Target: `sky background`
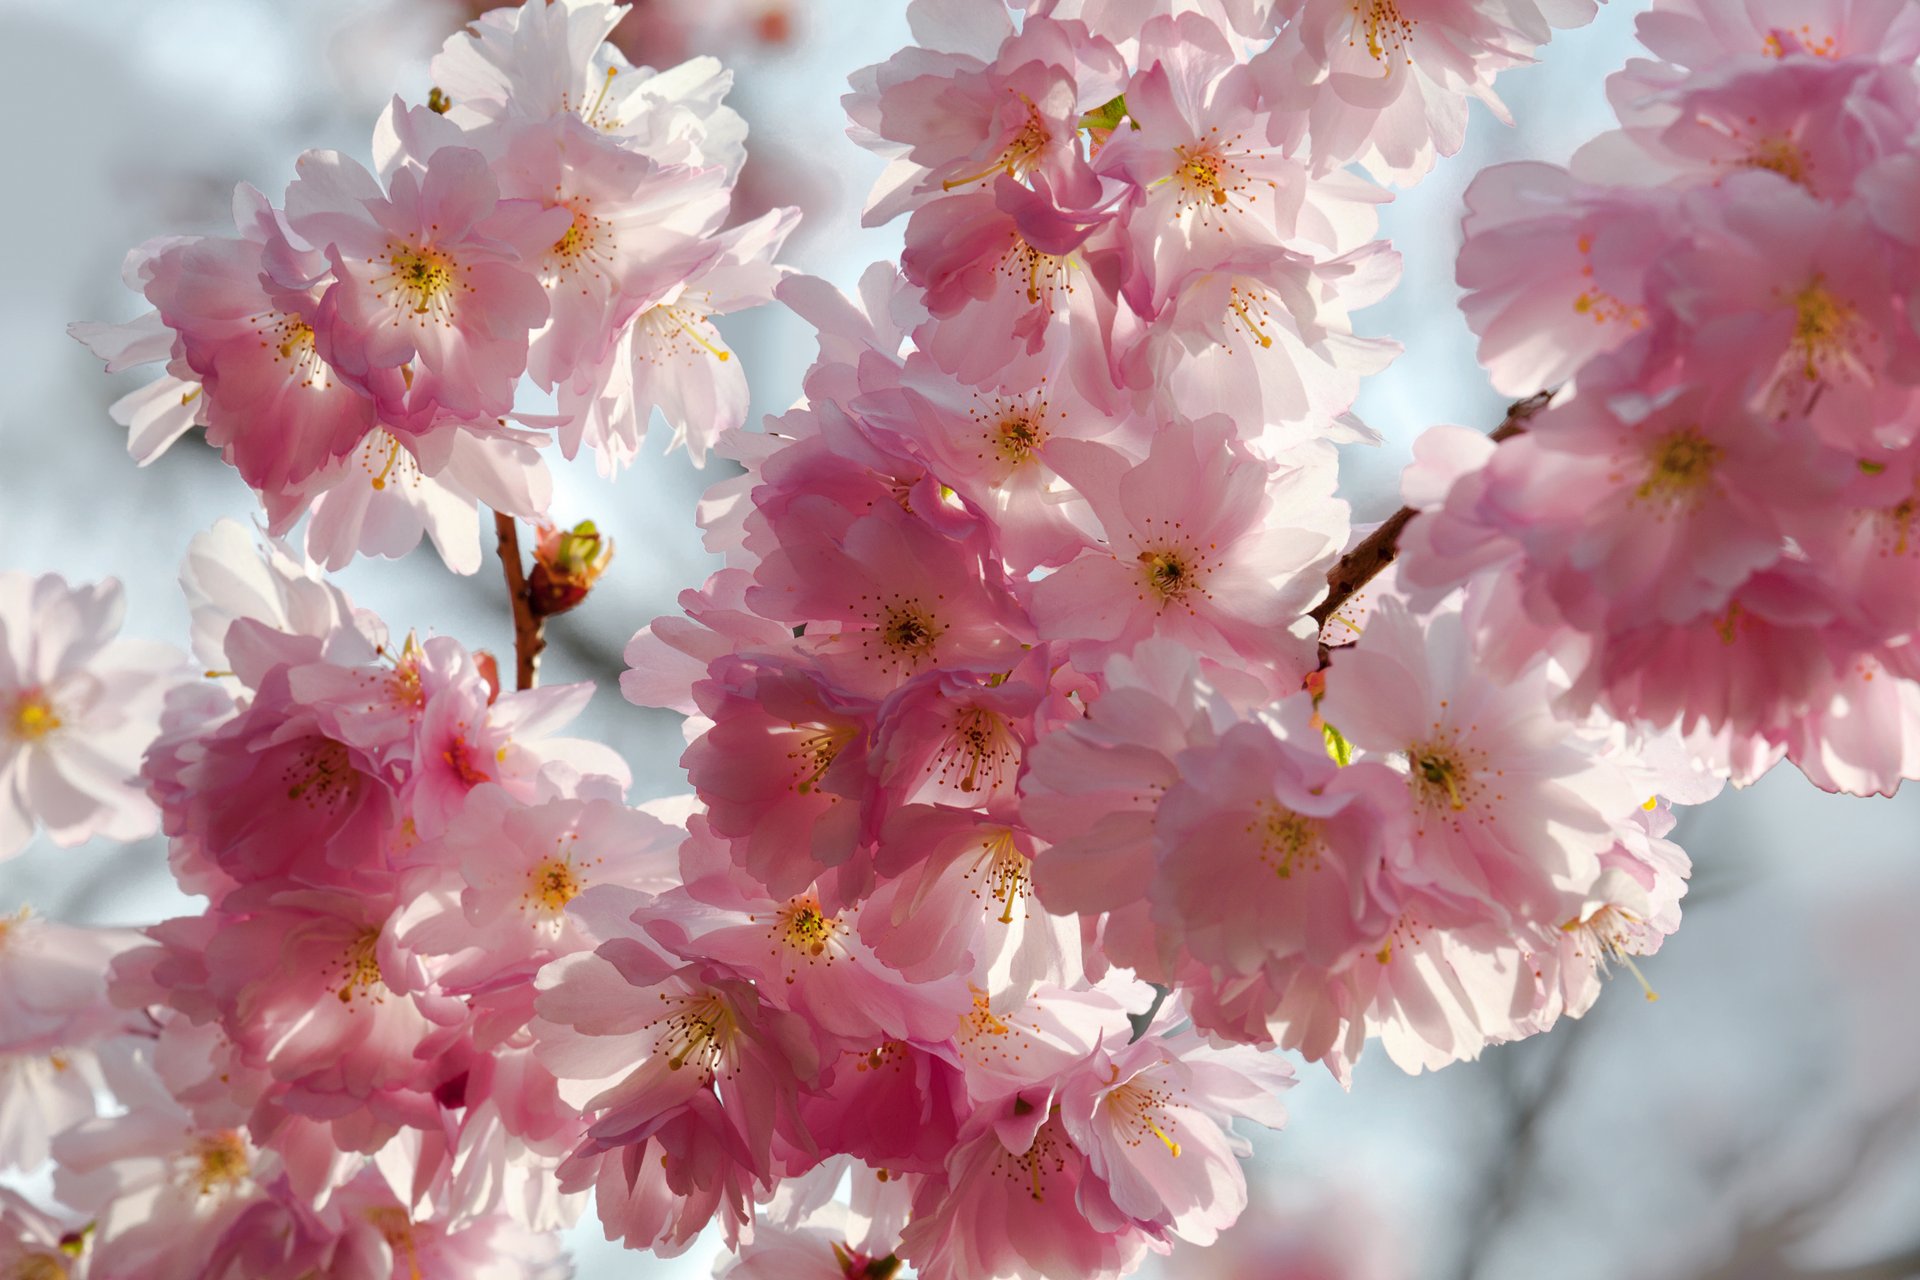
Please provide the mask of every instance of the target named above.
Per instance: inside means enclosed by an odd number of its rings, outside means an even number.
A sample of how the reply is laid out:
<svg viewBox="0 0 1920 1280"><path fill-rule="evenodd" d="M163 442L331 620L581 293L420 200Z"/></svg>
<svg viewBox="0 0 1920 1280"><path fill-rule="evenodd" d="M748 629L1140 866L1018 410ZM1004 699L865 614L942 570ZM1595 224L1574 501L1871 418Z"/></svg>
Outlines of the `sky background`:
<svg viewBox="0 0 1920 1280"><path fill-rule="evenodd" d="M1677 837L1697 861L1685 927L1644 969L1662 999L1649 1005L1629 980L1616 981L1587 1020L1433 1076L1404 1077L1378 1053L1364 1059L1349 1094L1311 1070L1291 1095L1288 1131L1259 1144L1255 1209L1216 1254L1178 1253L1162 1274L1181 1277L1528 1278L1840 1276L1920 1274L1856 1266L1920 1246L1920 1144L1915 1137L1920 1059L1920 873L1914 796L1867 802L1825 796L1788 771L1686 816ZM142 377L110 378L63 331L71 319L127 319L141 306L118 282L124 250L148 236L222 230L233 183L245 179L278 197L302 148L332 146L364 159L372 120L391 92L424 98L427 55L461 18L444 0L0 0L0 361L0 567L124 581L131 634L184 644L186 611L174 578L189 538L223 516L252 520L252 495L193 438L144 471L132 465L106 407ZM1498 86L1519 124L1509 130L1478 106L1466 150L1383 211L1383 230L1406 260L1401 289L1359 319L1364 332L1397 338L1408 351L1364 390L1359 410L1389 444L1348 453L1345 485L1361 521L1387 514L1414 435L1436 422L1493 427L1504 409L1476 365L1451 278L1464 187L1483 166L1517 158L1559 161L1609 122L1602 79L1631 55L1636 4L1612 0L1594 25L1565 35ZM615 485L555 457L558 520L595 519L618 544L613 573L587 606L554 625L543 680L603 682L579 731L613 743L634 765L636 800L684 790L677 717L624 704L613 685L625 639L713 569L691 517L707 475L652 453ZM786 260L848 288L868 263L897 253L900 226L861 231L857 211L879 163L846 140L838 98L849 70L883 58L907 39L901 0L803 0L794 43L738 56L736 102L790 167L774 183L809 201L809 223ZM0 868L0 912L22 905L75 921L139 925L198 906L171 887L159 842L58 851L43 842ZM411 627L510 653L511 631L495 561L459 580L425 546L402 562L357 560L338 580L399 632ZM789 405L814 348L805 325L772 308L721 323L754 383L756 417ZM606 1247L591 1222L576 1234L581 1278L704 1276L712 1251L664 1262ZM1321 1248L1342 1261L1334 1271L1308 1267Z"/></svg>

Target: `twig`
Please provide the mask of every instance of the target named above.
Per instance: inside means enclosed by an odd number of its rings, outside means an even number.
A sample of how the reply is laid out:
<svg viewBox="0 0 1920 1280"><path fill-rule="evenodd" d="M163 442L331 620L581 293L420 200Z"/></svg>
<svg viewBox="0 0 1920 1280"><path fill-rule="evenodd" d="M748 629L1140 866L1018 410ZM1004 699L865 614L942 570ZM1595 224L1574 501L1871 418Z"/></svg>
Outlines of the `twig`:
<svg viewBox="0 0 1920 1280"><path fill-rule="evenodd" d="M498 546L514 620L516 690L532 689L536 682L539 657L546 645L543 622L534 612L522 563L515 519L505 513L494 512Z"/></svg>
<svg viewBox="0 0 1920 1280"><path fill-rule="evenodd" d="M1329 589L1325 600L1309 614L1322 628L1355 595L1397 557L1399 536L1417 512L1409 507L1403 507L1391 516L1363 541L1342 557L1328 574ZM1489 437L1497 442L1524 432L1529 421L1547 406L1554 393L1546 390L1511 405L1504 421Z"/></svg>

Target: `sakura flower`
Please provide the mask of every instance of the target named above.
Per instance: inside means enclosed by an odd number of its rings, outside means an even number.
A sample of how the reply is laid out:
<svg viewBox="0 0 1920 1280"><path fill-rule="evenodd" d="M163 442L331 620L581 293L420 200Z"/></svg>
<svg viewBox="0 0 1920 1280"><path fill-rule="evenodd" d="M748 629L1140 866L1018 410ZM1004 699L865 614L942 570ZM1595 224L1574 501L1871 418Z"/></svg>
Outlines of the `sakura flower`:
<svg viewBox="0 0 1920 1280"><path fill-rule="evenodd" d="M1468 97L1478 98L1504 121L1507 113L1490 88L1497 73L1529 60L1534 47L1546 43L1553 29L1584 25L1598 10L1592 0L1522 0L1494 7L1444 0L1371 0L1358 6L1346 0L1305 0L1295 23L1254 62L1273 111L1276 131L1298 127L1285 119L1286 110L1305 111L1317 170L1324 172L1356 159L1380 180L1407 183L1424 175L1438 155L1453 155L1464 142Z"/></svg>
<svg viewBox="0 0 1920 1280"><path fill-rule="evenodd" d="M1727 179L1713 219L1707 219L1693 249L1674 257L1666 303L1682 321L1698 329L1693 346L1707 366L1724 361L1754 372L1767 408L1780 414L1805 414L1823 439L1839 448L1864 449L1878 443L1897 445L1912 437L1906 419L1912 395L1895 374L1916 354L1910 329L1895 315L1885 283L1890 247L1857 205L1835 209L1770 173L1747 173Z"/></svg>
<svg viewBox="0 0 1920 1280"><path fill-rule="evenodd" d="M472 989L501 976L530 976L543 960L590 948L597 941L582 920L565 909L591 884L610 882L660 892L678 882L673 854L681 833L649 815L606 800L558 799L527 805L491 782L469 793L431 856L457 867L461 886L457 902L415 921L403 931L406 942L419 950L456 956L437 976L452 989Z"/></svg>
<svg viewBox="0 0 1920 1280"><path fill-rule="evenodd" d="M603 940L598 952L565 957L540 975L543 1056L562 1081L562 1094L598 1116L583 1143L560 1171L562 1188L595 1187L598 1209L609 1236L670 1253L681 1251L718 1214L731 1236L747 1221L746 1198L772 1175L776 1135L791 1142L798 1095L818 1067L804 1020L764 1005L752 985L722 964L676 962L633 936Z"/></svg>
<svg viewBox="0 0 1920 1280"><path fill-rule="evenodd" d="M56 1144L56 1189L62 1202L88 1213L96 1225L88 1264L90 1276L119 1278L192 1271L210 1253L219 1237L278 1173L277 1160L254 1145L243 1128L201 1128L147 1059L132 1059L107 1074L116 1099L128 1109L122 1115L86 1120L63 1133Z"/></svg>
<svg viewBox="0 0 1920 1280"><path fill-rule="evenodd" d="M448 423L419 434L375 428L345 457L314 474L296 490L269 496L266 505L270 530L285 535L306 511L312 512L304 537L306 551L330 570L344 568L357 553L397 558L410 552L426 535L449 569L466 575L477 571L481 562L481 529L475 503L529 520L545 515L552 480L533 448L542 438L531 433L500 429L482 432Z"/></svg>
<svg viewBox="0 0 1920 1280"><path fill-rule="evenodd" d="M36 916L23 908L18 914L0 918L0 1080L0 1166L32 1171L46 1161L52 1134L95 1113L96 1092L104 1088L100 1063L105 1042L133 1028L130 1016L110 1004L104 975L110 962L138 941L123 930L78 928Z"/></svg>
<svg viewBox="0 0 1920 1280"><path fill-rule="evenodd" d="M644 155L624 149L570 114L544 124L524 126L510 134L501 170L503 194L566 209L573 221L540 258L541 280L549 292L551 319L532 341L529 372L535 383L549 390L579 371L593 368L630 313L669 293L721 251L721 244L704 239L724 218L727 193L718 170L661 166Z"/></svg>
<svg viewBox="0 0 1920 1280"><path fill-rule="evenodd" d="M260 193L243 184L235 192L234 212L239 238L216 237L159 247L143 271L145 292L163 323L177 335L170 373L198 383L207 400L203 412L209 440L257 491L282 491L350 451L379 420L375 391L389 401L403 393L399 372L387 368L364 380L341 375L317 350L320 293L302 280L283 286L270 273L288 259L280 216ZM298 256L306 273L317 274L325 269L312 253Z"/></svg>
<svg viewBox="0 0 1920 1280"><path fill-rule="evenodd" d="M1133 184L1138 204L1127 215L1127 231L1154 287L1185 273L1197 254L1218 255L1221 245L1280 245L1293 239L1305 196L1306 171L1299 161L1267 147L1267 123L1250 73L1217 26L1192 13L1150 21L1140 34L1139 70L1125 89L1129 128L1118 130L1099 153L1098 167Z"/></svg>
<svg viewBox="0 0 1920 1280"><path fill-rule="evenodd" d="M1553 679L1543 660L1508 681L1493 680L1479 665L1460 613L1445 610L1424 623L1397 601L1387 598L1372 611L1358 644L1342 649L1327 677L1320 713L1354 746L1404 760L1407 796L1413 822L1412 873L1454 892L1478 895L1521 920L1559 920L1599 873L1599 856L1612 842L1613 824L1635 804L1622 778L1599 758L1599 744L1552 714Z"/></svg>
<svg viewBox="0 0 1920 1280"><path fill-rule="evenodd" d="M1743 60L1878 57L1890 62L1909 61L1920 53L1920 22L1906 6L1892 0L1672 0L1636 20L1636 35L1657 57L1686 68L1707 70Z"/></svg>
<svg viewBox="0 0 1920 1280"><path fill-rule="evenodd" d="M834 536L839 511L826 500L811 495L795 500L792 532L756 572L756 586L746 594L749 606L785 619L838 626L808 646L828 672L849 687L882 695L914 674L936 666L981 671L1009 670L1032 630L1004 574L988 555L983 537L951 538L893 503L873 507Z"/></svg>
<svg viewBox="0 0 1920 1280"><path fill-rule="evenodd" d="M374 389L383 418L418 431L444 415L466 422L501 416L513 408L513 382L526 367L529 335L548 319L548 301L532 265L569 230L572 215L562 207L502 199L487 157L469 147L446 146L425 157L420 168L402 167L393 173L386 193L356 162L336 153L311 152L302 158L287 193L286 221L293 234L326 252L334 277L322 293L313 328L321 356L350 378L365 380L408 366L413 372L401 391Z"/></svg>
<svg viewBox="0 0 1920 1280"><path fill-rule="evenodd" d="M1622 627L1653 619L1675 623L1717 612L1742 581L1784 557L1784 525L1796 507L1814 507L1842 481L1834 460L1811 449L1797 422L1783 429L1744 409L1734 388L1680 385L1646 404L1637 393L1613 398L1601 386L1543 414L1528 435L1505 444L1490 460L1482 510L1527 549L1525 574L1551 597L1559 616L1588 631Z"/></svg>
<svg viewBox="0 0 1920 1280"><path fill-rule="evenodd" d="M140 756L156 732L165 693L184 674L181 656L168 646L116 637L125 613L124 595L117 580L75 587L55 573L35 577L16 571L0 571L0 860L19 852L40 828L59 846L72 847L96 835L131 841L153 832L156 814L136 784Z"/></svg>
<svg viewBox="0 0 1920 1280"><path fill-rule="evenodd" d="M1121 1212L1200 1245L1211 1244L1247 1207L1246 1183L1240 1165L1252 1148L1229 1127L1232 1119L1245 1117L1277 1130L1286 1120L1277 1095L1293 1082L1287 1063L1245 1048L1213 1049L1191 1031L1172 1036L1150 1034L1125 1045L1112 1043L1096 1051L1061 1087L1060 1119Z"/></svg>
<svg viewBox="0 0 1920 1280"><path fill-rule="evenodd" d="M1039 1276L1054 1280L1093 1275L1119 1275L1132 1270L1156 1240L1150 1232L1115 1208L1105 1185L1052 1107L1016 1098L980 1113L953 1151L943 1179L927 1179L916 1198L913 1217L903 1236L901 1253L926 1280ZM1003 1128L1012 1128L1017 1136L1003 1136Z"/></svg>
<svg viewBox="0 0 1920 1280"><path fill-rule="evenodd" d="M798 209L781 208L718 235L714 253L701 265L649 295L611 348L560 388L561 447L572 458L583 441L596 450L603 473L612 475L635 456L653 409L658 408L674 432L668 446L684 445L697 465L717 440L745 422L747 399L746 377L712 322L713 318L768 303L784 269L772 262L798 221Z"/></svg>
<svg viewBox="0 0 1920 1280"><path fill-rule="evenodd" d="M714 834L732 842L736 864L776 895L797 894L852 857L860 836L860 797L873 704L838 690L812 670L796 664L722 659L695 693L713 726L690 745L681 762L708 809L706 820Z"/></svg>
<svg viewBox="0 0 1920 1280"><path fill-rule="evenodd" d="M1130 466L1127 457L1097 444L1063 445L1061 466L1090 504L1104 534L1105 549L1091 549L1033 586L1034 619L1043 635L1068 643L1075 663L1086 670L1152 634L1180 639L1216 663L1266 672L1282 692L1315 664L1299 621L1324 589L1323 570L1345 537L1345 505L1329 496L1330 452L1304 452L1286 469L1271 467L1234 446L1232 424L1217 416L1188 427L1173 425L1157 434L1146 460Z"/></svg>
<svg viewBox="0 0 1920 1280"><path fill-rule="evenodd" d="M1003 9L984 7L972 13L917 0L908 15L919 44L852 75L853 92L844 98L857 140L894 161L870 198L862 221L876 226L913 207L1004 174L1017 179L1039 174L1052 186L1085 190L1092 182L1079 134L1081 118L1123 91L1125 71L1118 49L1079 26L1034 16L1016 29Z"/></svg>
<svg viewBox="0 0 1920 1280"><path fill-rule="evenodd" d="M449 121L471 131L499 121L545 121L568 114L658 163L721 167L730 182L744 161L745 123L721 102L731 84L731 74L713 57L698 57L665 71L633 66L604 39L623 16L623 7L598 0L563 0L557 4L495 8L449 40L431 64L434 80L445 96Z"/></svg>
<svg viewBox="0 0 1920 1280"><path fill-rule="evenodd" d="M1342 768L1329 759L1320 730L1309 722L1308 698L1298 695L1283 706L1285 735L1253 723L1235 725L1213 745L1191 748L1179 758L1182 780L1167 791L1155 815L1158 873L1144 891L1167 950L1185 952L1220 971L1244 974L1291 959L1330 969L1353 953L1373 949L1391 924L1395 905L1381 879L1393 837L1394 780L1385 768L1362 760Z"/></svg>
<svg viewBox="0 0 1920 1280"><path fill-rule="evenodd" d="M1591 187L1550 165L1519 163L1491 166L1477 174L1466 191L1465 239L1458 262L1457 281L1467 292L1461 306L1479 341L1479 357L1502 394L1521 396L1561 386L1584 363L1633 339L1650 326L1644 272L1674 240L1674 196L1664 187L1624 190Z"/></svg>

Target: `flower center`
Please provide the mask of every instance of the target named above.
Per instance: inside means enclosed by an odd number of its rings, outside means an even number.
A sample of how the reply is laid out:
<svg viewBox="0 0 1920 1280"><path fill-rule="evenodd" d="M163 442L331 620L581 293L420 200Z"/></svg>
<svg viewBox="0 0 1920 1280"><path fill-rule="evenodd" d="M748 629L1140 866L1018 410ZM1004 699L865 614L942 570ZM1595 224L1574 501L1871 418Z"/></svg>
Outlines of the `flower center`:
<svg viewBox="0 0 1920 1280"><path fill-rule="evenodd" d="M1181 1146L1172 1135L1178 1124L1167 1110L1173 1100L1173 1095L1162 1090L1130 1081L1108 1092L1105 1102L1111 1117L1129 1147L1138 1147L1149 1137L1156 1139L1177 1159L1181 1154Z"/></svg>
<svg viewBox="0 0 1920 1280"><path fill-rule="evenodd" d="M1407 63L1412 63L1411 45L1418 20L1403 17L1396 0L1351 0L1350 9L1354 16L1352 33L1348 42L1351 47L1363 42L1369 55L1377 62L1386 63L1389 53L1402 52Z"/></svg>
<svg viewBox="0 0 1920 1280"><path fill-rule="evenodd" d="M604 266L611 263L613 246L612 227L608 222L569 205L574 217L560 238L550 248L546 284L550 289L561 276L586 274L605 275Z"/></svg>
<svg viewBox="0 0 1920 1280"><path fill-rule="evenodd" d="M1656 441L1648 452L1649 471L1635 493L1642 499L1660 498L1675 502L1694 494L1708 482L1723 452L1719 446L1703 438L1695 427L1686 427Z"/></svg>
<svg viewBox="0 0 1920 1280"><path fill-rule="evenodd" d="M65 1263L51 1255L36 1253L20 1257L4 1274L6 1280L68 1280L70 1273Z"/></svg>
<svg viewBox="0 0 1920 1280"><path fill-rule="evenodd" d="M200 1195L209 1195L219 1190L237 1187L249 1174L250 1168L244 1142L238 1133L231 1129L199 1137L194 1152L197 1162L197 1171L194 1179Z"/></svg>
<svg viewBox="0 0 1920 1280"><path fill-rule="evenodd" d="M1429 742L1410 747L1408 752L1410 785L1418 801L1427 808L1436 809L1442 805L1456 813L1467 809L1480 791L1479 783L1455 745L1449 742Z"/></svg>
<svg viewBox="0 0 1920 1280"><path fill-rule="evenodd" d="M13 706L9 722L9 735L19 741L30 743L37 742L62 726L62 721L45 695L37 689L29 689L19 695Z"/></svg>
<svg viewBox="0 0 1920 1280"><path fill-rule="evenodd" d="M1595 270L1591 258L1594 240L1590 234L1581 234L1576 242L1582 261L1580 276L1587 282L1573 302L1573 308L1577 314L1588 316L1597 324L1603 325L1612 322L1623 322L1633 329L1641 329L1645 323L1644 308L1628 304L1594 284Z"/></svg>
<svg viewBox="0 0 1920 1280"><path fill-rule="evenodd" d="M1318 823L1271 800L1261 803L1246 830L1256 838L1261 850L1260 861L1272 868L1278 878L1288 879L1297 871L1313 871L1320 865L1321 831Z"/></svg>
<svg viewBox="0 0 1920 1280"><path fill-rule="evenodd" d="M1807 172L1809 165L1805 154L1793 139L1783 136L1765 136L1750 143L1746 157L1740 162L1743 167L1773 172L1798 185L1809 187Z"/></svg>
<svg viewBox="0 0 1920 1280"><path fill-rule="evenodd" d="M337 999L351 1007L359 998L366 998L377 1004L383 1001L384 984L377 953L379 930L366 927L355 935L336 965L341 982L336 989Z"/></svg>
<svg viewBox="0 0 1920 1280"><path fill-rule="evenodd" d="M1792 344L1805 379L1810 382L1818 381L1836 365L1843 371L1855 366L1854 353L1858 314L1853 307L1827 290L1820 278L1816 279L1791 299L1795 314Z"/></svg>
<svg viewBox="0 0 1920 1280"><path fill-rule="evenodd" d="M996 450L1007 462L1017 465L1031 458L1046 438L1045 430L1034 417L1023 411L1015 411L1002 418L994 428L993 435Z"/></svg>
<svg viewBox="0 0 1920 1280"><path fill-rule="evenodd" d="M1042 252L1014 231L1011 246L1001 261L1000 273L1023 286L1028 305L1040 305L1044 302L1049 315L1054 312L1054 296L1060 292L1071 292L1069 264L1067 257Z"/></svg>
<svg viewBox="0 0 1920 1280"><path fill-rule="evenodd" d="M1576 939L1576 954L1590 955L1604 974L1613 962L1623 964L1639 983L1648 1001L1657 1001L1659 997L1633 959L1640 945L1636 927L1641 921L1613 903L1602 905L1585 919L1576 917L1560 925L1560 930Z"/></svg>
<svg viewBox="0 0 1920 1280"><path fill-rule="evenodd" d="M802 734L798 745L787 753L788 758L795 761L799 770L793 785L797 794L806 795L813 791L842 748L854 738L856 732L852 727L795 726ZM838 799L829 795L830 800Z"/></svg>
<svg viewBox="0 0 1920 1280"><path fill-rule="evenodd" d="M1000 174L1019 179L1036 167L1051 139L1051 135L1037 107L1027 100L1025 116L995 160L983 169L942 182L942 190L950 192L957 188L993 178Z"/></svg>
<svg viewBox="0 0 1920 1280"><path fill-rule="evenodd" d="M964 875L967 880L982 878L983 886L972 891L976 897L982 896L1003 906L997 920L1003 924L1012 924L1016 900L1021 901L1023 919L1025 915L1024 903L1030 892L1030 875L1027 859L1017 847L1011 828L997 829L983 841L980 853ZM985 1006L976 1001L976 1007L984 1012Z"/></svg>
<svg viewBox="0 0 1920 1280"><path fill-rule="evenodd" d="M731 353L721 345L718 333L710 323L709 314L682 302L672 305L659 305L651 308L641 316L640 325L664 350L655 358L654 363L677 357L688 347L704 352L722 363L731 359Z"/></svg>
<svg viewBox="0 0 1920 1280"><path fill-rule="evenodd" d="M1840 57L1837 39L1834 35L1815 36L1810 24L1803 24L1797 28L1776 27L1768 32L1761 43L1764 56L1782 60L1791 54L1802 53L1812 56L1833 59Z"/></svg>
<svg viewBox="0 0 1920 1280"><path fill-rule="evenodd" d="M776 939L792 950L810 958L827 957L828 948L842 928L837 919L824 914L815 898L810 895L792 900L776 914L773 932Z"/></svg>
<svg viewBox="0 0 1920 1280"><path fill-rule="evenodd" d="M1163 609L1167 604L1185 602L1190 593L1205 594L1199 584L1205 573L1205 564L1186 547L1170 545L1142 550L1137 556L1147 587L1160 599Z"/></svg>
<svg viewBox="0 0 1920 1280"><path fill-rule="evenodd" d="M335 809L352 801L359 788L361 776L351 761L348 747L328 738L311 738L282 775L287 784L287 798L303 802L311 809Z"/></svg>
<svg viewBox="0 0 1920 1280"><path fill-rule="evenodd" d="M550 913L560 913L585 887L572 862L551 855L531 870L526 899Z"/></svg>
<svg viewBox="0 0 1920 1280"><path fill-rule="evenodd" d="M969 794L983 788L990 791L999 788L1006 779L1008 767L1017 763L1018 750L1003 716L989 708L965 707L957 713L951 731L930 768L937 767L940 779Z"/></svg>
<svg viewBox="0 0 1920 1280"><path fill-rule="evenodd" d="M717 993L708 991L676 998L662 995L662 999L677 1003L679 1007L656 1023L662 1029L656 1048L668 1054L668 1068L675 1071L681 1070L691 1061L704 1078L710 1080L722 1062L736 1025L731 1009Z"/></svg>
<svg viewBox="0 0 1920 1280"><path fill-rule="evenodd" d="M494 776L484 765L485 750L476 747L468 741L465 731L467 726L463 725L457 726L460 730L442 753L442 758L458 779L462 785L470 789L491 780ZM496 754L496 759L505 756L506 749L503 745Z"/></svg>
<svg viewBox="0 0 1920 1280"><path fill-rule="evenodd" d="M388 254L390 271L381 279L386 288L376 291L376 296L388 300L418 316L430 316L438 323L450 326L453 312L453 296L457 287L458 267L454 259L437 249L392 245Z"/></svg>

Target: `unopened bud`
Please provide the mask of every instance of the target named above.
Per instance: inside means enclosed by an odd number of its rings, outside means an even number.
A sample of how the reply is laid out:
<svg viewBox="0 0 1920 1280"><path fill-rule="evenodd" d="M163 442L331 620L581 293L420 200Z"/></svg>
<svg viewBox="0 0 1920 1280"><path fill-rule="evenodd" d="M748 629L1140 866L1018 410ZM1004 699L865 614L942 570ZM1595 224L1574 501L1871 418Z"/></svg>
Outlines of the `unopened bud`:
<svg viewBox="0 0 1920 1280"><path fill-rule="evenodd" d="M593 586L610 563L613 552L613 541L600 533L592 521L583 521L570 530L544 525L539 527L533 569L528 580L528 598L536 617L550 617L570 610L584 601Z"/></svg>

